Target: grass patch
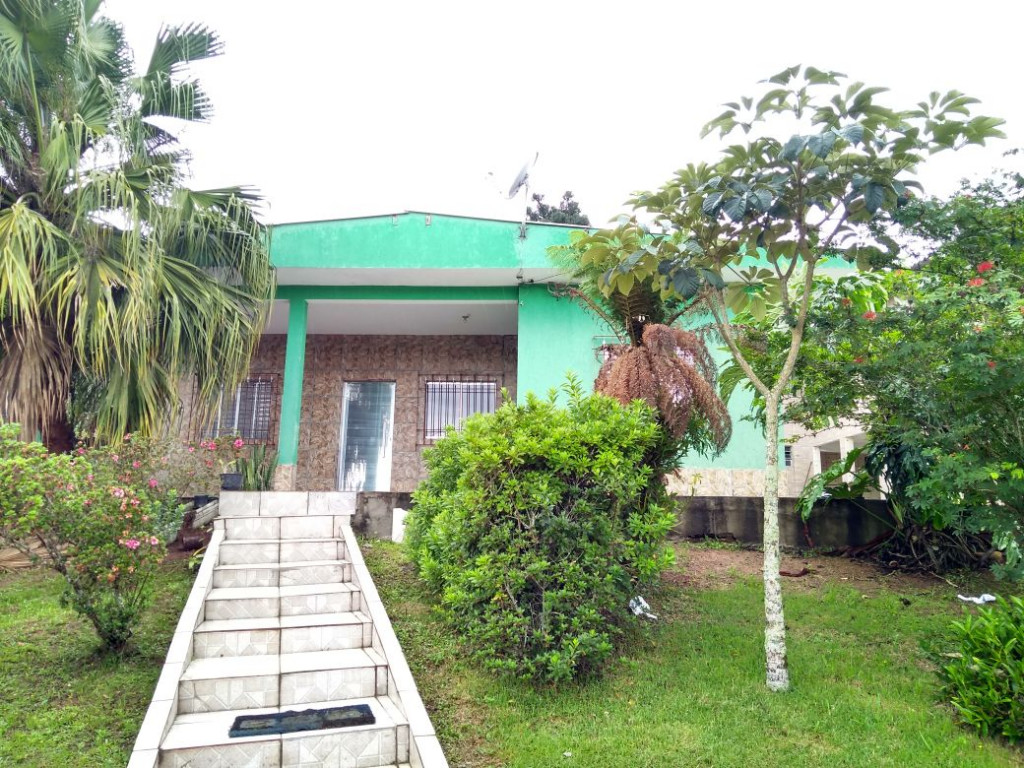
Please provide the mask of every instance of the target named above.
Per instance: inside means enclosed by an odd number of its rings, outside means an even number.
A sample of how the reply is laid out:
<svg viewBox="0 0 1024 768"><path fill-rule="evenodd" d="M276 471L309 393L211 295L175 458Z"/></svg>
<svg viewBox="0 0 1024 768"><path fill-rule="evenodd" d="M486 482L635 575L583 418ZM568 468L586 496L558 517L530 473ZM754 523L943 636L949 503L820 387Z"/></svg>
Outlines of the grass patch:
<svg viewBox="0 0 1024 768"><path fill-rule="evenodd" d="M926 648L940 639L950 620L962 611L949 585L891 577L865 585L824 577L811 584L786 581L786 604L793 691L774 695L764 689L762 587L758 579L740 574L716 590L667 585L652 603L663 620L612 664L605 678L592 684L550 690L495 677L478 669L431 608L433 601L398 545L374 542L364 545L366 557L452 767L502 766L508 768L575 765L596 768L687 766L793 768L822 766L987 767L1022 765L1024 753L997 741L979 738L955 724L950 710L939 703L937 680ZM679 545L679 570L685 574L691 545Z"/></svg>
<svg viewBox="0 0 1024 768"><path fill-rule="evenodd" d="M0 768L19 766L107 766L121 768L126 764L161 669L173 631L194 579L184 560L160 565L154 580L156 593L125 655L119 656L99 654L99 641L90 625L59 604L62 582L56 573L39 567L0 575Z"/></svg>

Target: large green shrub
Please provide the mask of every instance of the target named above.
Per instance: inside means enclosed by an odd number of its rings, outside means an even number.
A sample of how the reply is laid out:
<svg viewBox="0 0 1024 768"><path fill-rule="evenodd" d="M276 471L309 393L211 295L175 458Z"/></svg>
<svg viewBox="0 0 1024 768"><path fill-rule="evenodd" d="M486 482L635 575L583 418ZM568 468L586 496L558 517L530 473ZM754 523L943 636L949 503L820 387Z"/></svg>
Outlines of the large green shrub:
<svg viewBox="0 0 1024 768"><path fill-rule="evenodd" d="M451 432L426 453L429 476L416 492L407 527L410 549L423 577L439 592L444 613L490 667L538 680L559 681L595 672L631 618L628 601L651 584L672 560L665 539L676 518L660 477L674 465L678 444L659 426L654 411L639 401L625 407L602 395L584 396L578 386L569 386L567 408L529 395L526 404L504 403L495 414L468 419L461 434Z"/></svg>
<svg viewBox="0 0 1024 768"><path fill-rule="evenodd" d="M1006 600L999 598L993 607L981 608L976 616L966 616L962 622L954 622L952 630L957 649L953 662L944 666L942 670L946 694L964 722L975 728L983 735L1001 735L1012 741L1024 740L1024 601L1016 597Z"/></svg>
<svg viewBox="0 0 1024 768"><path fill-rule="evenodd" d="M0 543L11 545L28 554L30 544L40 542L46 550L46 564L58 571L65 580L64 601L93 625L105 648L120 651L127 643L150 598L153 569L164 555L166 541L180 525L183 509L157 477L159 461L153 454L151 443L128 436L116 445L100 448L79 448L72 454L49 453L40 443L21 442L17 424L0 424Z"/></svg>

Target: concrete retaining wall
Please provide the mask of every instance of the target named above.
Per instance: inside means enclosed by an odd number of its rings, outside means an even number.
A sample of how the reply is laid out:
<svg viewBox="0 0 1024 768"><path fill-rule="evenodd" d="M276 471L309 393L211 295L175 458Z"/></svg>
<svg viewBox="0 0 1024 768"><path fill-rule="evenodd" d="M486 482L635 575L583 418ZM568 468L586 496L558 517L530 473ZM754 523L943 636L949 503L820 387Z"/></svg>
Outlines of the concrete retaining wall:
<svg viewBox="0 0 1024 768"><path fill-rule="evenodd" d="M830 549L863 545L890 529L888 508L885 501L873 500L858 500L856 504L849 501L836 500L817 509L805 526L798 513L793 499L780 499L780 534L782 547L799 548L812 547ZM760 544L763 540L763 499L751 497L694 497L683 501L678 523L673 532L678 537L707 537L724 538L745 543Z"/></svg>

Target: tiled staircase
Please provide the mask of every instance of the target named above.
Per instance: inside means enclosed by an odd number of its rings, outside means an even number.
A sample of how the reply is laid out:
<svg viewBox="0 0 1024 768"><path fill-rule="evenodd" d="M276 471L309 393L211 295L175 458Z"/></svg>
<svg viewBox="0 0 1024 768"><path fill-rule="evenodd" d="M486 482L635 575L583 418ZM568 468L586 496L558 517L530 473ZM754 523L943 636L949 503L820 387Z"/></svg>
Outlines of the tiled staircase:
<svg viewBox="0 0 1024 768"><path fill-rule="evenodd" d="M356 494L240 493L223 496L214 536L181 621L128 768L199 768L284 767L376 768L380 766L417 766L443 768L447 765L349 526ZM377 722L371 725L274 735L231 738L227 734L236 717L341 706L348 704L368 704Z"/></svg>

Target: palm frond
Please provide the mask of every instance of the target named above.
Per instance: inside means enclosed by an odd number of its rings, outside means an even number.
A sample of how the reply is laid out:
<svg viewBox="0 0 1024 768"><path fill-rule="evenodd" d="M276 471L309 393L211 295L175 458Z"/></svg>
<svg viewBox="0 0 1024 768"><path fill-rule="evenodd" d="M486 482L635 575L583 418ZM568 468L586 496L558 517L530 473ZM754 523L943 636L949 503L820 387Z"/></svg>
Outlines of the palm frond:
<svg viewBox="0 0 1024 768"><path fill-rule="evenodd" d="M170 27L164 26L159 31L145 76L147 78L157 75L169 76L177 73L187 63L221 55L224 49L223 42L217 34L203 24L192 23L181 26Z"/></svg>

